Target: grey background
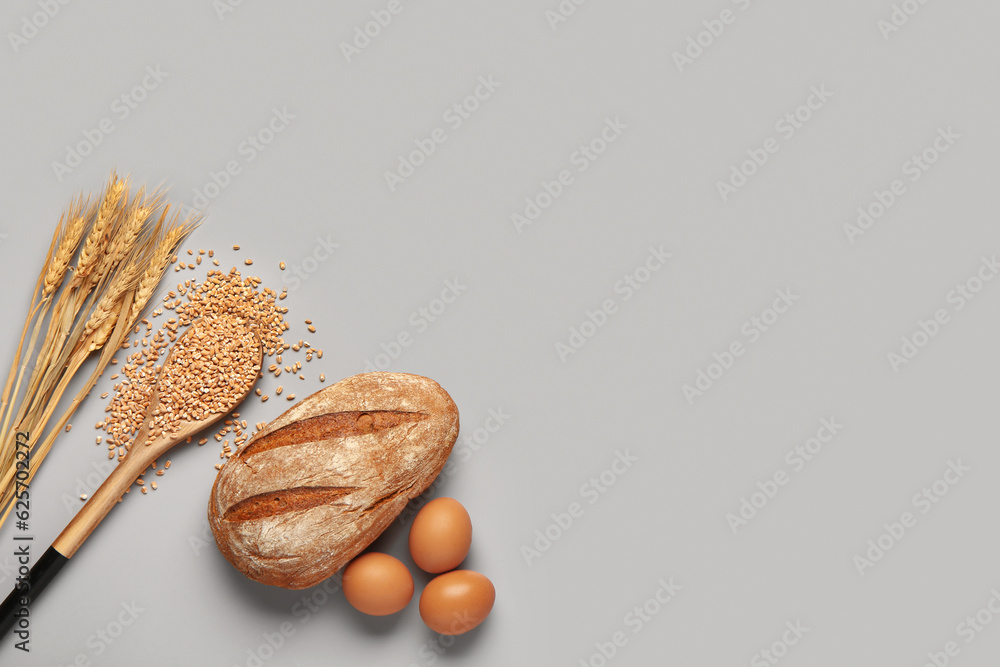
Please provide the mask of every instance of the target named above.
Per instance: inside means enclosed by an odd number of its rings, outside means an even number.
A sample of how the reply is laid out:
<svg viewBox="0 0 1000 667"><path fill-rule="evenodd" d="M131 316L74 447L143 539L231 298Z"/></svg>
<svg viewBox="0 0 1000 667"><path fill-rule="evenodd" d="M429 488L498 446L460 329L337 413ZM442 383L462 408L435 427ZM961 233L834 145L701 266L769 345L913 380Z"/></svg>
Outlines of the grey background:
<svg viewBox="0 0 1000 667"><path fill-rule="evenodd" d="M242 171L213 200L189 248L241 249L268 286L291 280L276 262L303 265L324 238L339 245L288 297L291 323L314 319L324 358L311 364L300 397L318 388L318 371L331 380L357 373L404 330L415 339L388 368L433 376L459 404L465 444L497 408L511 417L437 489L465 503L476 527L469 566L491 576L499 595L488 622L448 647L422 625L415 605L390 619L363 619L334 592L306 620L292 610L305 594L251 583L225 562L206 533L205 509L218 452L214 446L178 450L158 492L120 504L33 609L30 657L0 642L3 665L127 664L244 666L283 622L295 628L265 665L604 664L599 649L621 631L627 641L606 664L770 664L758 652L781 640L788 622L809 628L780 661L788 665L924 665L951 640L961 650L948 664L991 665L1000 650L1000 628L987 625L967 644L957 625L984 608L1000 581L995 511L1000 498L995 422L1000 284L989 283L959 312L947 295L1000 249L996 220L998 7L989 3L925 3L886 39L877 24L893 15L893 2L587 2L553 30L546 15L559 2L402 2L403 11L349 63L339 47L389 2L243 3L222 14L210 1L67 3L24 45L10 42L41 5L17 0L0 7L0 152L2 156L0 250L8 287L0 333L3 359L11 356L39 263L60 212L76 192L99 190L112 166L190 206L214 173L236 159ZM34 483L33 525L39 554L74 514L65 504L105 455L87 433L105 407L95 393L79 412ZM491 74L501 85L400 188L390 192L383 173L444 122L443 114ZM781 149L725 203L715 185L770 136ZM534 224L518 232L510 217L567 167L575 180ZM894 372L887 357L940 307L952 318L910 363ZM907 190L878 223L851 244L844 228L896 178ZM783 469L791 480L735 535L726 520L764 481ZM681 390L737 339L747 352L692 405ZM628 128L585 173L571 167L571 154L599 134L606 118L619 118ZM853 560L908 510L918 522L862 575ZM579 351L562 360L556 346L609 298L619 307ZM794 306L752 345L740 327L770 305L778 288L799 296ZM694 63L679 71L672 57L727 8L735 18ZM799 472L784 457L832 416L844 429ZM71 173L58 176L53 166L107 116L116 128ZM924 515L911 500L958 459L971 470ZM806 101L814 85L833 95L792 138L782 139L774 124ZM962 137L915 183L902 170L947 127ZM419 335L408 319L455 278L468 288ZM627 302L614 285L642 265L652 244L673 255ZM576 501L584 512L530 565L521 551ZM581 489L626 450L639 460L591 505ZM275 107L295 117L251 163L239 144L266 126ZM168 74L125 119L111 104L141 83L148 65ZM682 589L637 631L626 617L672 579ZM109 646L92 639L132 603L143 609ZM288 406L275 400L244 406L247 421L270 421ZM377 546L405 558L405 527L397 524ZM0 584L10 586L10 548L1 547ZM0 544L12 545L9 523Z"/></svg>

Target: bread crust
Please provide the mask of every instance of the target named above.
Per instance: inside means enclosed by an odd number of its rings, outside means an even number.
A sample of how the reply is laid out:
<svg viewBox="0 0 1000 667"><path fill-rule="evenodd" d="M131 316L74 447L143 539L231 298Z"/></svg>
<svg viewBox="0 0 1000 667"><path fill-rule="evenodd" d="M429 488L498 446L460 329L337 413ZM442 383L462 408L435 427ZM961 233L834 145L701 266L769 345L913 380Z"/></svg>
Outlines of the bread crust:
<svg viewBox="0 0 1000 667"><path fill-rule="evenodd" d="M446 391L430 378L410 374L378 372L351 376L300 401L244 444L222 467L213 486L208 509L209 524L222 555L247 576L262 583L294 589L307 588L331 576L379 536L412 499L427 489L442 469L458 436L459 424L458 408Z"/></svg>

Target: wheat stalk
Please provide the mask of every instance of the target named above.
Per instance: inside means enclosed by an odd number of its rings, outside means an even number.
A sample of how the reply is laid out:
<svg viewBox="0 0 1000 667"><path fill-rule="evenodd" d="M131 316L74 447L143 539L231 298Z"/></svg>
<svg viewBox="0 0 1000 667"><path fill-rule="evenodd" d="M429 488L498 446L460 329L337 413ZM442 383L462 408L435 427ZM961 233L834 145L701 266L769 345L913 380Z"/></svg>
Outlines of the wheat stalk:
<svg viewBox="0 0 1000 667"><path fill-rule="evenodd" d="M58 246L46 273L43 283L42 300L51 297L59 288L62 284L70 264L78 249L92 211L85 210L85 203L79 198L68 214L65 228L63 230Z"/></svg>
<svg viewBox="0 0 1000 667"><path fill-rule="evenodd" d="M23 332L7 384L4 391L3 405L0 412L5 412L8 400L16 400L24 374L35 347L40 329L51 305L52 297L62 284L71 261L79 246L93 209L85 209L85 203L79 198L71 207L67 217L67 222L61 233L59 243L44 275L41 302L34 307L25 323L25 332L32 318L35 317L35 325L26 350L23 349L24 336ZM13 398L9 395L15 367L23 357L13 389ZM9 425L5 420L1 433L6 433Z"/></svg>
<svg viewBox="0 0 1000 667"><path fill-rule="evenodd" d="M54 308L48 336L43 344L36 367L46 369L40 374L33 374L27 392L34 397L30 403L23 404L17 416L20 421L29 411L48 401L66 363L84 324L78 317L81 312L86 312L102 298L107 279L123 255L131 251L142 225L149 213L140 201L142 193L129 205L128 178L122 179L113 172L80 252L74 278L63 292Z"/></svg>
<svg viewBox="0 0 1000 667"><path fill-rule="evenodd" d="M174 253L181 243L198 225L198 219L188 218L178 225L176 214L166 234L156 236L157 240L148 260L146 268L138 282L135 299L130 310L130 318L136 322L151 298L165 271ZM163 223L162 216L155 231L158 232Z"/></svg>
<svg viewBox="0 0 1000 667"><path fill-rule="evenodd" d="M120 203L124 197L127 203L128 180L119 178L113 171L99 204L88 210L84 227L87 231L86 238L82 241L73 278L63 291L53 308L48 332L38 356L36 368L50 368L69 338L77 315L85 305L91 292L97 286L97 280L102 277L102 271L96 269L104 263L103 254L118 223L121 211ZM38 397L40 388L51 385L44 374L33 373L29 383L28 394ZM25 415L22 409L18 414L19 421ZM93 275L95 280L88 279Z"/></svg>
<svg viewBox="0 0 1000 667"><path fill-rule="evenodd" d="M28 480L29 484L49 452L56 438L66 425L82 401L89 393L105 370L117 349L127 337L131 327L124 319L119 319L116 326L113 330L107 345L103 350L95 369L62 416L45 437L32 444ZM0 518L1 527L13 507L14 487L12 483L15 471L13 465L0 480L0 508L6 507ZM76 356L73 365L73 375L79 369L90 352L82 352ZM131 305L131 294L127 294L124 303ZM63 385L63 391L71 378L67 376Z"/></svg>
<svg viewBox="0 0 1000 667"><path fill-rule="evenodd" d="M62 284L69 265L80 244L84 232L94 211L82 197L77 197L71 204L68 211L60 219L60 223L56 230L32 298L32 304L24 324L16 353L5 384L0 407L2 422L0 429L0 453L7 454L2 444L9 431L12 412L7 406L16 402L28 363L32 356L41 327L51 305L52 297ZM25 337L33 319L35 323L26 349ZM11 462L0 456L0 466L6 466ZM41 297L38 301L39 289L41 287Z"/></svg>
<svg viewBox="0 0 1000 667"><path fill-rule="evenodd" d="M157 191L147 196L145 188L130 197L128 177L121 178L113 171L99 199L74 199L55 231L33 293L28 314L2 396L0 443L0 511L1 526L12 506L16 431L32 433L30 473L32 477L61 431L123 343L153 295L177 247L199 223L198 218L172 219L166 223L169 205L164 205L164 195ZM73 378L90 356L99 350L98 361L91 374L52 428L47 428ZM22 395L18 397L30 361L35 361ZM35 351L41 330L45 331L36 355ZM163 207L158 217L151 224L152 215Z"/></svg>

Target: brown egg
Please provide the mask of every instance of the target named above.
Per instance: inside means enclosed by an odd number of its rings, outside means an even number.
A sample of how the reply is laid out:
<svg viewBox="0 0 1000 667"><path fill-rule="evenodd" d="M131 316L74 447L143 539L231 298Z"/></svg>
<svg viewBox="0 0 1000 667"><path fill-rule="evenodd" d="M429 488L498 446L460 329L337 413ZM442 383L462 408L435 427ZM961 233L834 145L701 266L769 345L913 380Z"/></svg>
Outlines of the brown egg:
<svg viewBox="0 0 1000 667"><path fill-rule="evenodd" d="M399 560L388 554L371 552L358 557L346 566L342 580L342 587L346 598L353 607L367 615L382 616L395 613L405 608L411 599L414 591L414 583L411 575L406 566Z"/></svg>
<svg viewBox="0 0 1000 667"><path fill-rule="evenodd" d="M420 615L426 625L435 632L446 635L456 635L465 633L481 624L489 614L495 602L495 589L492 583L486 576L472 570L456 570L436 577L428 583L421 595L419 602Z"/></svg>
<svg viewBox="0 0 1000 667"><path fill-rule="evenodd" d="M441 573L457 568L468 554L472 538L472 525L468 512L458 501L451 498L437 498L426 504L415 517L409 533L409 550L415 564L425 571L432 573Z"/></svg>

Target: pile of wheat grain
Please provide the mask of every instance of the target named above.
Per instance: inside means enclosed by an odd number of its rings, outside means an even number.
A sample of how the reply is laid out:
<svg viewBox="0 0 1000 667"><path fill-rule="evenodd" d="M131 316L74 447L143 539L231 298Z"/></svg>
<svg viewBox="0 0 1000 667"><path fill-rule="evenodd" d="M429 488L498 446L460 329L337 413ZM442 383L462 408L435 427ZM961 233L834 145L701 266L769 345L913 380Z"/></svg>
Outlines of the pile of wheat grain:
<svg viewBox="0 0 1000 667"><path fill-rule="evenodd" d="M159 381L161 392L164 388L163 366L160 362L171 349L171 345L193 323L209 321L225 321L229 336L254 334L262 346L265 355L274 359L265 369L275 378L284 373L295 373L300 381L306 380L301 359L287 362L283 357L290 354L303 357L306 363L323 355L322 349L314 348L305 339L287 343L282 335L291 328L285 318L289 308L277 304L288 295L263 286L258 276L243 276L235 266L227 273L214 268L207 271L204 280L186 279L162 297L162 305L132 329L132 339L124 342L121 348L132 350L121 365L119 371L111 376L114 394L105 410L108 416L94 426L107 434L97 438L97 443L106 445L109 457L122 460L132 446L149 407L151 393ZM233 411L213 433L198 438L198 445L205 445L211 436L221 444L220 459L229 457L264 424L250 425ZM202 257L211 257L213 266L220 266L215 250L186 251L195 261L178 262L178 256L171 258L179 271L200 267ZM169 414L161 415L161 427L176 420L187 408L186 403L178 399ZM165 311L174 311L157 329L154 322L165 315ZM255 392L260 401L266 402L270 397L259 388ZM306 329L313 334L316 330L311 320L305 320ZM161 477L167 467L157 468L154 461L153 472ZM145 490L144 480L140 478L136 483ZM284 388L279 384L274 393L281 394ZM294 392L285 396L290 401L295 399ZM325 374L319 373L320 382L325 381ZM253 262L247 258L243 263L248 266ZM112 366L119 363L117 358L111 360Z"/></svg>

